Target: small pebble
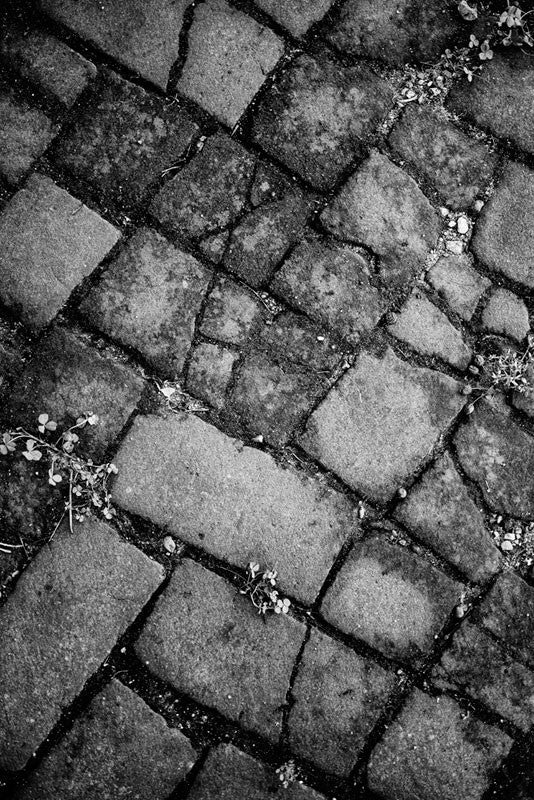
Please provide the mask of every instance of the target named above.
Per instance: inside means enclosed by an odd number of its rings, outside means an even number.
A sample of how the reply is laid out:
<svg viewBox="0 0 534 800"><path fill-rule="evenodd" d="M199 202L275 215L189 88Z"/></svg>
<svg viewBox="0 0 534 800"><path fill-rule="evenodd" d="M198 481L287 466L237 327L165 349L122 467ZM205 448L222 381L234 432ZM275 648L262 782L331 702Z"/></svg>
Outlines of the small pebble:
<svg viewBox="0 0 534 800"><path fill-rule="evenodd" d="M261 434L254 437L253 437L252 441L256 442L257 443L262 443L264 442L264 438Z"/></svg>
<svg viewBox="0 0 534 800"><path fill-rule="evenodd" d="M458 240L448 240L446 246L448 251L455 255L461 255L463 251L463 243Z"/></svg>
<svg viewBox="0 0 534 800"><path fill-rule="evenodd" d="M506 540L501 543L501 550L505 552L509 552L513 551L513 545L510 541Z"/></svg>
<svg viewBox="0 0 534 800"><path fill-rule="evenodd" d="M174 540L171 536L165 536L163 540L163 545L165 549L169 554L173 554L176 550L176 544Z"/></svg>
<svg viewBox="0 0 534 800"><path fill-rule="evenodd" d="M484 201L480 200L475 201L474 205L474 209L478 212L482 211L481 210L484 206Z"/></svg>
<svg viewBox="0 0 534 800"><path fill-rule="evenodd" d="M407 492L405 488L401 487L402 488L399 488L397 493L399 497L399 498L403 499L407 497Z"/></svg>
<svg viewBox="0 0 534 800"><path fill-rule="evenodd" d="M504 537L505 540L511 541L515 541L516 537L515 533L506 533Z"/></svg>
<svg viewBox="0 0 534 800"><path fill-rule="evenodd" d="M483 356L479 354L478 354L474 357L474 361L477 366L483 366L485 362L485 360Z"/></svg>
<svg viewBox="0 0 534 800"><path fill-rule="evenodd" d="M440 207L439 211L443 217L447 217L449 213L449 210L445 207Z"/></svg>
<svg viewBox="0 0 534 800"><path fill-rule="evenodd" d="M469 223L466 217L462 216L460 216L457 221L457 229L460 234L466 234L469 230Z"/></svg>

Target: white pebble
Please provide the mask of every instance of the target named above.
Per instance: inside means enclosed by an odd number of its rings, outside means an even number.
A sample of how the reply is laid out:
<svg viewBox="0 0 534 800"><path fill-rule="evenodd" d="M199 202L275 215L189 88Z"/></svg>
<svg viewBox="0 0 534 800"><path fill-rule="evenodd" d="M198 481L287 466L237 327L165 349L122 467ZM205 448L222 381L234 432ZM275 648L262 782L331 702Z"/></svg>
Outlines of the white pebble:
<svg viewBox="0 0 534 800"><path fill-rule="evenodd" d="M469 223L466 217L464 216L460 216L457 221L457 229L460 234L465 234L468 232L469 228Z"/></svg>
<svg viewBox="0 0 534 800"><path fill-rule="evenodd" d="M463 250L463 243L458 240L448 240L446 246L448 251L456 255L462 254Z"/></svg>
<svg viewBox="0 0 534 800"><path fill-rule="evenodd" d="M166 551L170 554L174 553L176 549L176 544L174 540L171 536L165 536L163 540L163 545Z"/></svg>
<svg viewBox="0 0 534 800"><path fill-rule="evenodd" d="M513 545L510 541L506 540L501 543L501 550L505 552L509 552L513 550Z"/></svg>

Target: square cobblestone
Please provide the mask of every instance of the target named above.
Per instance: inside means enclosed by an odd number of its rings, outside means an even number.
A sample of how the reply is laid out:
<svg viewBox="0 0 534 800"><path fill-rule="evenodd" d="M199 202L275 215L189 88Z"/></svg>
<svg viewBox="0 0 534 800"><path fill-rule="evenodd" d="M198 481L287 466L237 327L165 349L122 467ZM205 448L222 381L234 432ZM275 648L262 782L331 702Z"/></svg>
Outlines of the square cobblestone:
<svg viewBox="0 0 534 800"><path fill-rule="evenodd" d="M136 349L157 372L172 380L180 375L193 338L195 321L211 278L211 273L192 256L178 249L158 233L148 228L139 228L105 273L99 284L91 290L79 308L90 323L122 344Z"/></svg>
<svg viewBox="0 0 534 800"><path fill-rule="evenodd" d="M108 72L107 82L98 95L77 117L73 125L57 143L55 157L58 164L89 183L99 195L115 198L132 207L146 198L150 185L159 178L163 170L173 165L184 153L198 132L198 128L184 111L176 105L165 104L164 100Z"/></svg>
<svg viewBox="0 0 534 800"><path fill-rule="evenodd" d="M442 373L412 366L402 361L388 348L381 358L363 352L355 364L340 380L310 417L299 443L307 452L338 475L355 490L380 502L389 501L402 483L426 458L447 426L454 420L464 403L458 383Z"/></svg>
<svg viewBox="0 0 534 800"><path fill-rule="evenodd" d="M227 389L231 379L233 367L238 355L230 350L219 345L203 342L194 347L191 359L188 368L186 385L187 391L207 402L218 410L222 409L225 405Z"/></svg>
<svg viewBox="0 0 534 800"><path fill-rule="evenodd" d="M374 750L368 769L368 776L370 789L385 800L413 800L418 797L428 800L481 800L491 783L492 777L511 748L512 740L504 733L467 714L449 697L430 697L415 689L401 714L390 726L383 740Z"/></svg>
<svg viewBox="0 0 534 800"><path fill-rule="evenodd" d="M520 342L525 339L530 329L529 311L525 302L519 297L506 289L499 287L492 292L482 313L481 321L484 328L494 333L507 336Z"/></svg>
<svg viewBox="0 0 534 800"><path fill-rule="evenodd" d="M456 567L472 581L484 581L497 572L501 565L500 554L485 527L483 514L471 498L457 471L449 454L444 454L422 477L403 502L395 509L394 516L429 547Z"/></svg>
<svg viewBox="0 0 534 800"><path fill-rule="evenodd" d="M255 0L257 6L267 13L276 21L296 37L304 36L312 25L322 19L331 7L333 0Z"/></svg>
<svg viewBox="0 0 534 800"><path fill-rule="evenodd" d="M78 719L61 743L55 747L31 776L29 782L20 795L20 800L74 800L98 796L99 800L115 800L120 796L150 800L164 800L190 770L197 756L186 737L178 730L168 728L164 720L149 708L137 695L114 679L108 686L93 699L85 713Z"/></svg>
<svg viewBox="0 0 534 800"><path fill-rule="evenodd" d="M160 597L135 646L136 651L150 671L200 702L216 709L225 716L273 742L277 742L281 733L282 713L294 663L304 638L305 626L290 617L276 614L262 619L250 602L225 580L192 561L184 560L176 569L168 586Z"/></svg>
<svg viewBox="0 0 534 800"><path fill-rule="evenodd" d="M50 34L36 30L25 31L21 30L14 30L8 32L0 44L0 55L24 78L38 86L44 93L70 108L97 74L96 66Z"/></svg>
<svg viewBox="0 0 534 800"><path fill-rule="evenodd" d="M99 0L41 0L41 6L53 19L75 31L78 35L91 41L102 51L162 89L166 89L169 73L180 52L180 34L185 10L189 4L189 0L176 0L170 3L165 0L152 0L148 9L146 0L131 0L126 4L121 0L107 0L105 7Z"/></svg>
<svg viewBox="0 0 534 800"><path fill-rule="evenodd" d="M462 592L462 585L437 570L422 558L401 547L386 542L379 536L374 536L356 544L323 601L320 612L328 622L348 634L364 641L387 656L404 661L416 667L421 665L432 649L436 637L447 621Z"/></svg>
<svg viewBox="0 0 534 800"><path fill-rule="evenodd" d="M468 208L483 191L491 179L496 165L496 156L490 153L486 146L468 137L457 127L448 121L445 115L441 116L425 108L411 105L407 108L389 138L389 142L396 153L427 179L439 194L443 202L452 209Z"/></svg>
<svg viewBox="0 0 534 800"><path fill-rule="evenodd" d="M483 703L495 712L527 732L534 723L534 672L517 663L502 651L496 643L480 629L467 622L453 635L451 647L445 651L439 664L434 668L431 678L434 685L441 689L459 691Z"/></svg>
<svg viewBox="0 0 534 800"><path fill-rule="evenodd" d="M362 335L374 328L385 310L385 302L371 282L371 269L365 257L353 247L330 242L308 234L305 239L293 250L271 282L270 289L281 298L320 323L334 329L352 344L356 344Z"/></svg>
<svg viewBox="0 0 534 800"><path fill-rule="evenodd" d="M252 332L262 319L262 307L259 301L243 286L223 276L209 294L199 331L204 335L232 345L245 345L249 340Z"/></svg>
<svg viewBox="0 0 534 800"><path fill-rule="evenodd" d="M499 577L476 612L476 619L492 634L503 642L519 658L527 663L530 667L534 667L534 588L528 584L517 575L507 571Z"/></svg>
<svg viewBox="0 0 534 800"><path fill-rule="evenodd" d="M0 766L12 770L21 769L58 720L64 709L72 702L159 585L163 578L163 569L131 545L123 542L109 526L90 518L85 523L75 526L73 536L65 524L47 548L43 548L19 579L14 592L0 611L0 636L3 643L0 653L1 690L3 703L0 707Z"/></svg>
<svg viewBox="0 0 534 800"><path fill-rule="evenodd" d="M10 184L15 185L23 178L37 159L42 155L59 131L59 126L55 125L44 112L6 94L0 94L0 173Z"/></svg>
<svg viewBox="0 0 534 800"><path fill-rule="evenodd" d="M366 142L385 116L393 99L393 88L364 65L344 67L324 55L313 58L308 55L300 55L285 72L278 83L267 92L260 102L253 118L253 139L272 156L279 159L318 189L326 191L332 188L355 158L363 155Z"/></svg>
<svg viewBox="0 0 534 800"><path fill-rule="evenodd" d="M338 345L327 332L310 322L306 316L289 311L284 311L277 315L270 324L265 324L261 329L257 340L258 344L267 348L276 359L290 362L320 376L326 376L332 373L339 364L343 357L339 350Z"/></svg>
<svg viewBox="0 0 534 800"><path fill-rule="evenodd" d="M428 272L426 278L432 286L447 302L453 311L466 321L470 321L483 294L490 287L491 282L475 270L472 266L470 257L465 253L459 256L449 255L441 256Z"/></svg>
<svg viewBox="0 0 534 800"><path fill-rule="evenodd" d="M126 509L142 516L180 538L242 568L252 559L277 569L281 588L309 605L314 600L344 542L358 531L356 510L347 498L318 481L289 467L284 469L269 454L244 446L197 417L174 415L166 419L155 417L137 417L115 460L119 469L113 492L116 503Z"/></svg>
<svg viewBox="0 0 534 800"><path fill-rule="evenodd" d="M177 85L178 90L228 126L234 126L261 87L268 73L272 71L284 52L283 41L268 28L259 24L255 20L227 4L224 0L209 0L196 8L193 23L189 31L187 58Z"/></svg>
<svg viewBox="0 0 534 800"><path fill-rule="evenodd" d="M434 209L413 179L378 151L373 151L371 155L347 181L338 193L321 214L321 220L327 229L341 239L358 244L364 244L380 256L379 273L385 284L405 286L406 280L422 268L431 249L436 246L440 228L440 222Z"/></svg>
<svg viewBox="0 0 534 800"><path fill-rule="evenodd" d="M37 331L46 326L56 315L77 285L94 270L120 238L120 232L74 197L58 187L49 178L39 175L32 175L26 184L8 203L0 214L0 297L3 303L19 314L25 324Z"/></svg>
<svg viewBox="0 0 534 800"><path fill-rule="evenodd" d="M509 162L493 196L485 206L475 228L472 246L475 254L481 262L494 271L522 284L531 290L534 286L534 229L530 221L534 218L534 171L521 163Z"/></svg>
<svg viewBox="0 0 534 800"><path fill-rule="evenodd" d="M379 717L384 710L395 683L395 676L314 628L305 647L302 659L292 691L294 699L289 718L289 741L291 749L300 756L312 761L327 772L342 776L349 774Z"/></svg>

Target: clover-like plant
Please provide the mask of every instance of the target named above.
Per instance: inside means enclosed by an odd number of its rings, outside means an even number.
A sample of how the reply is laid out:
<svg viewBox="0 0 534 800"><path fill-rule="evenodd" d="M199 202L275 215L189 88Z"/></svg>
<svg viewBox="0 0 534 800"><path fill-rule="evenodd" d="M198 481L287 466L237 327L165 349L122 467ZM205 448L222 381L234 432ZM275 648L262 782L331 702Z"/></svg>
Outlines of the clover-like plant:
<svg viewBox="0 0 534 800"><path fill-rule="evenodd" d="M260 615L265 615L270 611L279 614L287 614L291 605L289 599L281 597L276 587L277 581L277 572L272 570L266 570L262 572L259 564L251 561L247 566L245 583L239 592L248 597Z"/></svg>

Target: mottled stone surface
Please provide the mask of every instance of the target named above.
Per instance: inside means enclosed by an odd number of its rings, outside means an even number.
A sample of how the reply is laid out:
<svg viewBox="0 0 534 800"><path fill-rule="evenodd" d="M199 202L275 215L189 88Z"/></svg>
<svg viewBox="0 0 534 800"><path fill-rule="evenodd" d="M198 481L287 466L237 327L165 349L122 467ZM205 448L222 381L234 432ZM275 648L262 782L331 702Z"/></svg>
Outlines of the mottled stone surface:
<svg viewBox="0 0 534 800"><path fill-rule="evenodd" d="M424 355L438 357L460 370L465 370L469 364L472 356L471 348L465 343L459 330L455 328L444 313L439 309L423 294L416 290L410 296L402 308L394 323L388 326L389 332Z"/></svg>
<svg viewBox="0 0 534 800"><path fill-rule="evenodd" d="M217 409L222 409L225 403L227 389L232 376L232 371L237 357L236 353L220 345L205 342L201 342L194 347L188 368L186 384L187 391L207 402Z"/></svg>
<svg viewBox="0 0 534 800"><path fill-rule="evenodd" d="M271 323L262 327L258 336L258 344L268 348L273 356L280 361L288 361L319 376L324 376L332 373L342 358L338 345L326 331L310 322L306 316L289 311L285 311L277 315Z"/></svg>
<svg viewBox="0 0 534 800"><path fill-rule="evenodd" d="M494 333L501 334L520 341L524 339L530 330L530 325L528 309L524 301L512 292L502 288L497 288L492 293L482 313L482 324L488 330Z"/></svg>
<svg viewBox="0 0 534 800"><path fill-rule="evenodd" d="M154 800L164 800L189 771L196 760L196 754L188 740L179 730L168 728L163 718L150 709L135 693L114 679L92 701L87 710L75 723L62 742L54 748L31 776L30 780L20 796L21 800L75 800L97 794L100 800L115 800L119 797L144 798Z"/></svg>
<svg viewBox="0 0 534 800"><path fill-rule="evenodd" d="M440 257L428 272L426 277L430 284L447 302L451 308L455 312L467 322L471 319L478 303L484 293L491 286L490 281L479 273L472 267L471 260L466 253L458 256L449 254Z"/></svg>
<svg viewBox="0 0 534 800"><path fill-rule="evenodd" d="M505 407L483 400L476 404L475 411L468 420L458 431L455 437L455 447L462 467L470 478L477 482L489 506L498 513L504 513L513 517L534 519L534 483L532 479L534 467L534 450L532 437L521 429L511 418Z"/></svg>
<svg viewBox="0 0 534 800"><path fill-rule="evenodd" d="M531 289L534 285L534 228L530 222L534 217L534 171L523 165L516 162L509 162L494 195L486 205L476 226L472 245L475 255L489 268Z"/></svg>
<svg viewBox="0 0 534 800"><path fill-rule="evenodd" d="M291 749L302 757L312 761L327 772L339 775L349 774L379 717L384 710L395 683L395 674L360 656L314 628L304 651L292 692L294 699L289 718L289 740Z"/></svg>
<svg viewBox="0 0 534 800"><path fill-rule="evenodd" d="M511 48L507 51L496 53L493 59L485 64L479 79L470 83L465 81L458 80L449 97L449 106L456 112L463 114L478 125L489 129L495 136L511 140L514 144L530 153L534 153L534 107L532 100L534 89L534 71L532 67L532 60L527 48L523 51L519 51L515 48Z"/></svg>
<svg viewBox="0 0 534 800"><path fill-rule="evenodd" d="M98 668L127 626L132 622L163 579L163 569L133 546L122 541L108 525L91 519L75 527L73 536L65 525L48 546L41 551L19 580L14 593L0 611L0 632L3 644L0 653L3 704L0 708L0 764L4 769L19 770L48 734L64 710L80 692L88 679Z"/></svg>
<svg viewBox="0 0 534 800"><path fill-rule="evenodd" d="M380 257L380 275L385 284L402 285L416 272L423 267L428 253L436 244L440 226L436 213L413 179L382 154L374 150L371 155L348 180L322 213L321 220L327 229L342 239L369 247Z"/></svg>
<svg viewBox="0 0 534 800"><path fill-rule="evenodd" d="M194 416L174 416L164 419L153 417L138 417L115 459L120 471L114 486L114 498L119 505L150 520L181 538L203 548L214 555L242 567L252 560L277 567L281 588L308 603L313 601L344 541L357 532L356 511L346 498L318 481L290 468L283 468L269 455L229 438L212 426Z"/></svg>
<svg viewBox="0 0 534 800"><path fill-rule="evenodd" d="M16 100L7 94L0 94L0 175L6 179L8 183L15 185L21 180L38 158L42 155L58 132L60 127L55 125L44 112L36 108L32 108L28 103Z"/></svg>
<svg viewBox="0 0 534 800"><path fill-rule="evenodd" d="M184 13L190 0L178 0L170 4L165 0L155 0L147 6L146 0L130 0L127 5L121 0L107 0L105 7L99 0L41 0L42 7L55 20L69 27L82 37L87 38L105 53L165 91L170 70L180 51L180 33Z"/></svg>
<svg viewBox="0 0 534 800"><path fill-rule="evenodd" d="M364 65L343 67L324 54L314 58L301 54L285 72L278 83L262 99L255 113L253 123L253 137L269 154L279 159L318 189L325 190L332 188L355 157L363 155L366 141L386 115L393 96L393 88Z"/></svg>
<svg viewBox="0 0 534 800"><path fill-rule="evenodd" d="M442 432L453 421L463 403L457 382L441 373L414 367L399 360L389 348L381 358L364 352L360 355L353 368L346 373L312 415L300 442L304 449L337 474L353 488L381 502L391 499L402 481L412 473L428 455Z"/></svg>
<svg viewBox="0 0 534 800"><path fill-rule="evenodd" d="M75 287L94 270L120 238L118 230L67 192L57 187L50 178L34 174L0 213L0 297L3 303L15 311L31 329L40 330L50 322L64 304Z"/></svg>
<svg viewBox="0 0 534 800"><path fill-rule="evenodd" d="M433 567L422 558L384 540L379 536L373 536L355 545L332 586L328 591L321 607L321 612L327 621L348 634L364 641L387 656L420 666L433 647L435 637L446 623L462 591L462 584L455 582Z"/></svg>
<svg viewBox="0 0 534 800"><path fill-rule="evenodd" d="M212 274L191 255L175 247L156 231L146 228L139 228L79 307L90 323L122 344L136 349L154 370L173 380L180 374L193 337L195 321Z"/></svg>
<svg viewBox="0 0 534 800"><path fill-rule="evenodd" d="M379 291L370 280L372 274L368 261L359 251L349 245L329 242L309 234L291 253L271 282L270 289L299 310L306 313L320 323L332 328L353 344L376 325L386 307L385 301L381 297Z"/></svg>
<svg viewBox="0 0 534 800"><path fill-rule="evenodd" d="M453 209L468 208L482 192L491 179L496 163L496 156L490 153L486 146L473 140L447 120L446 116L435 113L424 107L411 104L406 108L399 122L394 128L389 138L389 143L398 156L405 160L435 188L443 202Z"/></svg>
<svg viewBox="0 0 534 800"><path fill-rule="evenodd" d="M296 37L304 36L313 24L323 18L330 8L334 0L255 0L257 6L267 13L276 21Z"/></svg>
<svg viewBox="0 0 534 800"><path fill-rule="evenodd" d="M135 649L150 671L202 703L215 708L225 716L273 742L277 742L281 733L282 711L294 662L304 639L305 626L286 615L272 615L262 620L248 599L239 594L236 587L192 561L184 560L177 568L144 627Z"/></svg>
<svg viewBox="0 0 534 800"><path fill-rule="evenodd" d="M224 0L209 0L195 9L194 20L189 32L187 58L177 86L179 91L230 127L236 123L262 85L268 73L272 71L283 54L283 41L268 28L259 24L249 16L228 5Z"/></svg>
<svg viewBox="0 0 534 800"><path fill-rule="evenodd" d="M371 790L386 800L411 800L418 796L427 800L481 800L490 785L494 773L511 748L512 740L505 733L484 723L471 714L467 715L457 703L448 697L430 697L416 689L401 713L389 727L383 739L373 751L368 770L368 779Z"/></svg>
<svg viewBox="0 0 534 800"><path fill-rule="evenodd" d="M534 723L534 673L512 659L484 632L467 621L454 635L450 648L445 651L438 666L432 672L431 681L439 688L459 691L483 703L495 712L527 732Z"/></svg>
<svg viewBox="0 0 534 800"><path fill-rule="evenodd" d="M210 293L205 306L200 329L202 334L228 344L239 345L247 344L252 332L262 319L262 307L259 301L243 286L230 279L223 277Z"/></svg>
<svg viewBox="0 0 534 800"><path fill-rule="evenodd" d="M530 365L528 368L525 376L528 383L528 388L523 392L514 391L512 394L512 405L516 408L522 411L528 415L534 418L534 365Z"/></svg>
<svg viewBox="0 0 534 800"><path fill-rule="evenodd" d="M532 668L534 664L534 589L517 575L510 572L504 572L497 580L477 611L477 619L481 624L515 653L518 658L526 662Z"/></svg>
<svg viewBox="0 0 534 800"><path fill-rule="evenodd" d="M455 566L471 580L482 581L487 579L498 570L501 564L500 555L485 527L483 514L471 498L449 455L445 454L425 473L422 478L410 492L407 499L394 510L395 517L429 547Z"/></svg>

